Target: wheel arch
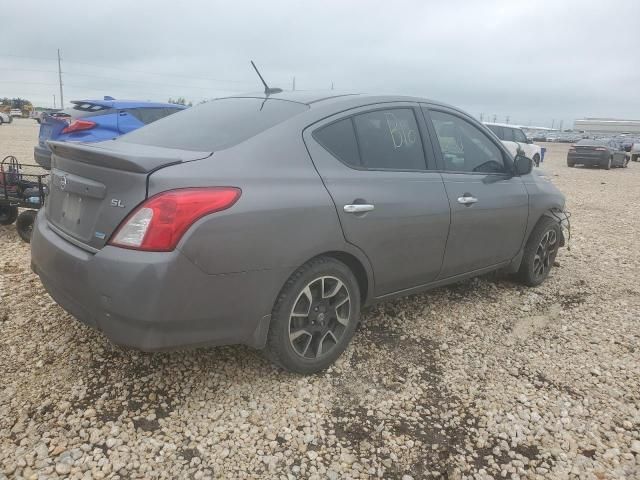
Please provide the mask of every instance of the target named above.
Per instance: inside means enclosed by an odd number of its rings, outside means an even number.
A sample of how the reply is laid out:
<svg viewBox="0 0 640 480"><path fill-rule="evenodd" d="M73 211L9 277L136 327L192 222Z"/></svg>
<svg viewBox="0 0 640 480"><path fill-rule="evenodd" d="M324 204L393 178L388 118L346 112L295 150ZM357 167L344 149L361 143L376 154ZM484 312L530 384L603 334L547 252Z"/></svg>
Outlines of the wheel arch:
<svg viewBox="0 0 640 480"><path fill-rule="evenodd" d="M353 273L357 280L360 292L361 301L363 305L369 302L373 289L373 277L371 269L366 267L364 260L359 258L352 253L342 250L330 250L314 256L302 264L304 264L318 257L328 257L333 258L345 264Z"/></svg>
<svg viewBox="0 0 640 480"><path fill-rule="evenodd" d="M561 205L554 205L548 207L540 213L535 222L531 222L527 229L525 236L524 236L522 245L519 252L511 261L505 269L507 272L514 273L519 270L523 257L525 248L536 227L543 219L548 218L558 221L557 214L554 212L562 211ZM565 239L563 231L561 227L560 247L565 246Z"/></svg>

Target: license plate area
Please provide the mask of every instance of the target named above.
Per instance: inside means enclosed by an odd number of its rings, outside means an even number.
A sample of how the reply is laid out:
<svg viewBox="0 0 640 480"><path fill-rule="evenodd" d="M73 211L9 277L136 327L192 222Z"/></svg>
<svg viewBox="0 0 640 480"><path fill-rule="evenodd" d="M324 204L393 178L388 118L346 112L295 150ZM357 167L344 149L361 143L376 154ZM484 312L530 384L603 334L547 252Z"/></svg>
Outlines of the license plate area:
<svg viewBox="0 0 640 480"><path fill-rule="evenodd" d="M78 231L80 226L83 208L83 198L80 196L73 193L65 193L62 203L61 222L64 226L70 230Z"/></svg>

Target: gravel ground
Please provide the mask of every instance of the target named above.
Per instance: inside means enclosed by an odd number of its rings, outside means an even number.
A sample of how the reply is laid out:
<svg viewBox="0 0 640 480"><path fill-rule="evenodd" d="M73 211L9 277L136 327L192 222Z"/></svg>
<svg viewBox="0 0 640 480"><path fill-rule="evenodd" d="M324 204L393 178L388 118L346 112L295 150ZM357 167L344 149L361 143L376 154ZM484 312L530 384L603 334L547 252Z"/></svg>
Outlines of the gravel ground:
<svg viewBox="0 0 640 480"><path fill-rule="evenodd" d="M640 163L612 171L565 167L567 145L550 144L545 168L567 196L574 231L570 251L563 249L550 279L542 287L527 289L497 274L367 309L354 341L337 365L324 373L306 378L281 372L248 348L232 347L149 354L114 347L100 334L76 322L51 300L29 268L29 247L20 241L13 227L0 227L0 478L341 478L584 478L589 479L640 478L640 288L638 284L640 223L635 200L640 194ZM38 128L33 121L21 120L0 127L0 155L14 154L30 162Z"/></svg>

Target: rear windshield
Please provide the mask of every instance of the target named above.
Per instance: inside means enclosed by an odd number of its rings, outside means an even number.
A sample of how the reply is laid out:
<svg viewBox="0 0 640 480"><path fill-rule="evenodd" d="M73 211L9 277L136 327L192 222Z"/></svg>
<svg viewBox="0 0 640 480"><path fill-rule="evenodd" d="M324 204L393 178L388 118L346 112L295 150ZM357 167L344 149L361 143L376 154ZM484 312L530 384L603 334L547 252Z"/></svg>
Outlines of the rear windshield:
<svg viewBox="0 0 640 480"><path fill-rule="evenodd" d="M576 142L576 145L595 146L600 145L604 145L609 141L607 140L599 140L583 139Z"/></svg>
<svg viewBox="0 0 640 480"><path fill-rule="evenodd" d="M61 113L63 117L64 116L69 116L73 118L78 118L101 115L107 114L112 112L112 109L106 106L84 102L82 103L75 103L73 107L62 110L57 112L59 117Z"/></svg>
<svg viewBox="0 0 640 480"><path fill-rule="evenodd" d="M198 151L215 151L231 147L308 109L308 105L275 99L245 98L226 98L211 101L207 103L181 111L121 137L117 140L132 143Z"/></svg>

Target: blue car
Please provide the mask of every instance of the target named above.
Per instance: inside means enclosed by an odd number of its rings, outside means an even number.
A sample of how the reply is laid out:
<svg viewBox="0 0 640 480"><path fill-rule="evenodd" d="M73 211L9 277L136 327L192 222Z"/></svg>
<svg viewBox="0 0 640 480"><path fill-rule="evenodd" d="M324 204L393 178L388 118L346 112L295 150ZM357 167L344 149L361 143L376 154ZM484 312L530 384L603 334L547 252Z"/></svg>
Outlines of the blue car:
<svg viewBox="0 0 640 480"><path fill-rule="evenodd" d="M54 113L43 115L40 126L38 145L34 149L35 162L47 170L51 168L51 151L45 142L49 140L77 142L96 142L113 139L121 135L137 129L186 108L185 106L167 103L160 103L125 100L118 100L105 96L103 100L84 100L72 101L73 107Z"/></svg>

